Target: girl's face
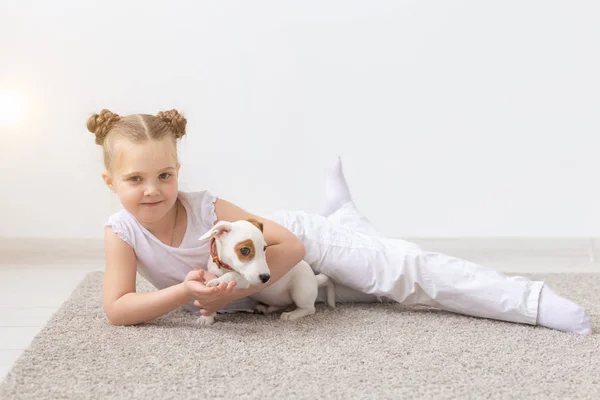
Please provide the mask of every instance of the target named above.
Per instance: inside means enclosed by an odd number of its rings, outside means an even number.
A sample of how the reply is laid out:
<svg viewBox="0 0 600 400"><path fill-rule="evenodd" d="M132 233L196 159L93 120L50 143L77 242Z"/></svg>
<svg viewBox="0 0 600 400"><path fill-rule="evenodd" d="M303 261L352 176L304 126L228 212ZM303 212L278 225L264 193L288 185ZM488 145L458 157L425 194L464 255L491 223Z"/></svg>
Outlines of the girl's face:
<svg viewBox="0 0 600 400"><path fill-rule="evenodd" d="M120 138L114 144L114 156L111 167L111 173L104 171L103 176L106 183L118 196L123 207L129 212L141 223L145 225L153 224L163 219L172 208L177 200L178 190L178 174L180 165L176 162L176 148L171 137L166 137L160 141L152 140L136 143Z"/></svg>

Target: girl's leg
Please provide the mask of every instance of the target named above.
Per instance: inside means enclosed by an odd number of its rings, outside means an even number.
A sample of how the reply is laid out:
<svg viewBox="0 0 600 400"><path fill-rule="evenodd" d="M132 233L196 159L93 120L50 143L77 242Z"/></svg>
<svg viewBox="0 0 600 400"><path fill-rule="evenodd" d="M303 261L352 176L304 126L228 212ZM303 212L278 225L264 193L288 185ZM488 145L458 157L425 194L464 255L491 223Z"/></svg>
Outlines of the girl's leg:
<svg viewBox="0 0 600 400"><path fill-rule="evenodd" d="M344 225L370 235L377 236L382 236L373 226L369 220L357 210L353 201L350 190L344 175L341 160L338 156L329 168L325 181L324 190L324 204L321 215L326 217L337 223Z"/></svg>
<svg viewBox="0 0 600 400"><path fill-rule="evenodd" d="M510 277L490 268L443 254L423 251L418 245L402 240L370 235L337 222L333 218L299 212L281 211L270 217L293 232L305 243L307 253L305 259L317 273L322 272L338 283L358 292L385 297L404 304L427 305L466 315L522 323L543 325L555 329L585 334L591 332L591 322L579 306L555 294L540 281L533 281L520 277Z"/></svg>
<svg viewBox="0 0 600 400"><path fill-rule="evenodd" d="M324 197L323 206L320 215L327 217L334 212L345 203L352 200L351 193L344 175L342 167L341 158L337 157L332 163L328 169L324 184Z"/></svg>

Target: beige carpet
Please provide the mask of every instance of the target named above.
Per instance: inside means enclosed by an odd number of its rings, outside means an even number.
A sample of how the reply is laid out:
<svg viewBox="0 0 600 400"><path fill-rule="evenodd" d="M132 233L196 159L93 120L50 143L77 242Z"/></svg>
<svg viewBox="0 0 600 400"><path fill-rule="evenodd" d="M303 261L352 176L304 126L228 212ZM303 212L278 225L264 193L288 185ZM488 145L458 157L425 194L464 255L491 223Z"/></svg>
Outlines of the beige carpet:
<svg viewBox="0 0 600 400"><path fill-rule="evenodd" d="M425 308L408 308L395 304L345 304L332 311L320 305L316 315L293 323L283 323L275 317L246 314L226 315L215 326L204 328L196 325L194 316L182 311L175 311L151 323L133 327L114 327L107 324L101 305L101 272L89 274L23 353L0 387L0 399L134 399L243 398L309 399L390 398L554 398L600 398L600 334L583 337L537 327L466 317ZM600 318L600 274L541 275L558 293L566 294L586 307L598 325ZM139 282L139 290L152 290L146 282Z"/></svg>

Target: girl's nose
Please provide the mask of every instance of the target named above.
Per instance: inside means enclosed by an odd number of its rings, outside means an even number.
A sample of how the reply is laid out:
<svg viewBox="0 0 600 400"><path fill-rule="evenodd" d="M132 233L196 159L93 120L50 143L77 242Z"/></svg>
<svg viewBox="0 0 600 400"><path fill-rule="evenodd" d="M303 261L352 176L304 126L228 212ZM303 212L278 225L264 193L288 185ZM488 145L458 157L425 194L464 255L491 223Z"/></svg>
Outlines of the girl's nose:
<svg viewBox="0 0 600 400"><path fill-rule="evenodd" d="M158 192L156 185L150 184L146 186L144 193L145 196L152 196L157 194Z"/></svg>

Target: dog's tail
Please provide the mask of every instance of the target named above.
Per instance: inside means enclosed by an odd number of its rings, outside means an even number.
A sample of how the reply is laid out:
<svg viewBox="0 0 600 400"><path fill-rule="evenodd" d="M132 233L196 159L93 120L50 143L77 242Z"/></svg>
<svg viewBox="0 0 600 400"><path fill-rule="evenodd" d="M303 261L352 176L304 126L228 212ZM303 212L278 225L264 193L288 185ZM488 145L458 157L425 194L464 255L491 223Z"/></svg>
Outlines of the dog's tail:
<svg viewBox="0 0 600 400"><path fill-rule="evenodd" d="M319 287L326 285L327 287L327 302L330 307L335 308L335 285L333 281L327 276L322 274L315 275Z"/></svg>

